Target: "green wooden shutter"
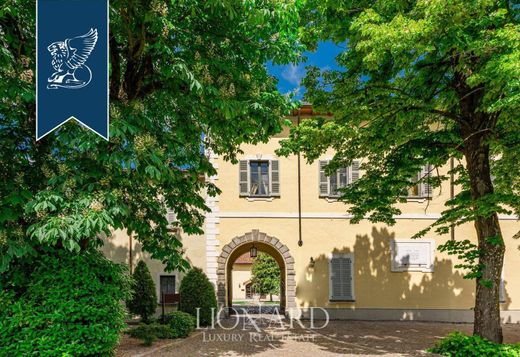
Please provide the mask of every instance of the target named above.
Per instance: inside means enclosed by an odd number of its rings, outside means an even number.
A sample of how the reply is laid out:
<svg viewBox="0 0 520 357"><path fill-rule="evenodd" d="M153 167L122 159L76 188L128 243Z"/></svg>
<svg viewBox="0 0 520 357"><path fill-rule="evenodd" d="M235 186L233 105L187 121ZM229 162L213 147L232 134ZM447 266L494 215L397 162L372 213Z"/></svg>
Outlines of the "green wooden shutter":
<svg viewBox="0 0 520 357"><path fill-rule="evenodd" d="M248 196L249 194L249 162L246 160L240 160L239 163L239 192L240 196Z"/></svg>
<svg viewBox="0 0 520 357"><path fill-rule="evenodd" d="M334 254L331 258L329 263L330 265L329 269L330 281L330 300L341 300L350 301L354 300L353 272L354 268L354 259L352 254Z"/></svg>
<svg viewBox="0 0 520 357"><path fill-rule="evenodd" d="M326 176L324 167L328 164L328 160L320 160L319 163L319 196L322 197L328 197L329 195L329 187L330 185L329 178Z"/></svg>
<svg viewBox="0 0 520 357"><path fill-rule="evenodd" d="M177 221L177 217L175 212L174 209L170 208L167 208L167 212L166 217L168 223L168 227L173 227L174 223Z"/></svg>
<svg viewBox="0 0 520 357"><path fill-rule="evenodd" d="M352 163L350 173L350 184L353 183L358 180L360 176L359 171L360 167L360 163L358 160L354 160Z"/></svg>
<svg viewBox="0 0 520 357"><path fill-rule="evenodd" d="M280 180L279 161L277 160L271 160L270 163L270 195L273 196L280 196Z"/></svg>
<svg viewBox="0 0 520 357"><path fill-rule="evenodd" d="M421 189L420 195L423 197L431 197L433 192L432 193L432 188L431 184L428 183L428 178L429 178L431 174L430 172L432 168L430 164L424 166L422 170L421 169L420 177L422 181L420 185L420 191Z"/></svg>

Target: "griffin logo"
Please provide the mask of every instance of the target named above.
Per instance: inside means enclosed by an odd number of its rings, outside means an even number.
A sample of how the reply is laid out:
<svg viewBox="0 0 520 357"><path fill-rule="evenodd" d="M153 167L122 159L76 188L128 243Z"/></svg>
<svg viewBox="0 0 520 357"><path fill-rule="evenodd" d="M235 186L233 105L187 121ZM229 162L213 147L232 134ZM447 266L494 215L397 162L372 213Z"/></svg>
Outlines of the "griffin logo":
<svg viewBox="0 0 520 357"><path fill-rule="evenodd" d="M55 71L48 79L47 89L56 89L60 88L71 89L79 89L88 85L92 79L92 70L85 64L94 48L97 42L98 36L97 29L91 29L86 34L62 41L54 42L46 48L50 53L52 57L51 64Z"/></svg>

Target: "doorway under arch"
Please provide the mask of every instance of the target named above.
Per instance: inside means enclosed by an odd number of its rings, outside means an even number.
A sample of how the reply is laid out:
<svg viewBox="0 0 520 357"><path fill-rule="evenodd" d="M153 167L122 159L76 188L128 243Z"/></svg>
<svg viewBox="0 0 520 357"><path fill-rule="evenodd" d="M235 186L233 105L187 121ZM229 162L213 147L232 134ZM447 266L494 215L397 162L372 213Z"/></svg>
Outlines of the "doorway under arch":
<svg viewBox="0 0 520 357"><path fill-rule="evenodd" d="M231 242L223 247L220 255L218 259L217 278L217 299L219 306L227 315L232 304L233 295L232 288L232 267L237 258L249 251L253 244L257 249L272 256L279 265L281 273L280 306L281 313L286 313L291 309L296 308L295 297L295 279L294 260L287 246L282 243L275 237L270 236L257 230L254 230L238 237L233 238Z"/></svg>

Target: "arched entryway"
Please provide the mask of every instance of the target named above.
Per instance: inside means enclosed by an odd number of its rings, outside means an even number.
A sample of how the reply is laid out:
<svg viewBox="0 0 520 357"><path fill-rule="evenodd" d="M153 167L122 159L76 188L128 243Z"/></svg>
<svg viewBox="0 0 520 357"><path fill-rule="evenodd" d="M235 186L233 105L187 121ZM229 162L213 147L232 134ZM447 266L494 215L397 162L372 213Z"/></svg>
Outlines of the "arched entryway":
<svg viewBox="0 0 520 357"><path fill-rule="evenodd" d="M295 281L294 260L290 253L288 248L275 237L270 236L257 230L253 231L232 239L232 241L224 246L218 259L217 280L217 299L220 307L227 313L232 301L231 269L233 264L238 257L249 251L254 244L257 249L270 255L275 259L280 267L281 273L280 307L283 313L287 313L291 309L296 308L295 299Z"/></svg>

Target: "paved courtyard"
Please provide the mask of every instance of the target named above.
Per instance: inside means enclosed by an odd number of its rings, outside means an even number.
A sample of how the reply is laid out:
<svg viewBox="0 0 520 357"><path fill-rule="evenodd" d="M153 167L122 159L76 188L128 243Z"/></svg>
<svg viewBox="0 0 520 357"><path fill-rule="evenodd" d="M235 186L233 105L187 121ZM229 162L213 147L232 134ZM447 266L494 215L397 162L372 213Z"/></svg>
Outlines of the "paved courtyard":
<svg viewBox="0 0 520 357"><path fill-rule="evenodd" d="M304 327L294 325L290 326L287 321L280 322L266 318L255 320L258 329L246 319L240 318L236 327L236 319L223 320L222 325L212 330L200 330L186 340L160 341L149 348L137 347L133 350L122 345L117 356L180 356L184 357L219 356L252 356L256 357L277 356L319 357L324 356L421 356L430 355L424 350L433 345L436 340L455 330L470 333L472 329L471 324L461 324L406 322L335 321L330 321L328 325L322 329L310 329L309 322L304 322ZM520 325L504 325L505 342L520 342ZM323 321L316 321L316 327L321 327Z"/></svg>

